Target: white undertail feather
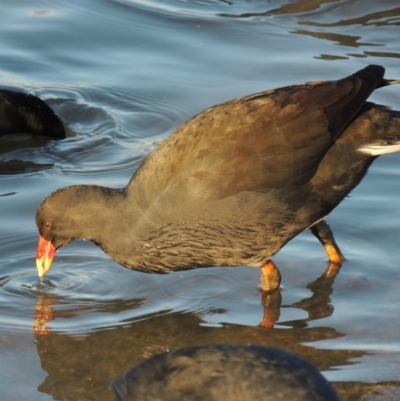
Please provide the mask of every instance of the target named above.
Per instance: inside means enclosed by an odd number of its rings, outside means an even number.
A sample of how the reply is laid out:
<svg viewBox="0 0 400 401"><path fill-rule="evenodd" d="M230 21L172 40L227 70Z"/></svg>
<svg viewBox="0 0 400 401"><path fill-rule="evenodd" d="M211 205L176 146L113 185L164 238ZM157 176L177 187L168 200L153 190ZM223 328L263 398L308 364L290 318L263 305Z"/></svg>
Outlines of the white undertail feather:
<svg viewBox="0 0 400 401"><path fill-rule="evenodd" d="M362 147L358 149L360 152L371 156L379 156L385 154L391 153L398 152L400 151L400 142L393 144L384 144L380 145L374 144L362 146Z"/></svg>
<svg viewBox="0 0 400 401"><path fill-rule="evenodd" d="M400 83L400 79L387 79L386 82L390 85L398 84Z"/></svg>

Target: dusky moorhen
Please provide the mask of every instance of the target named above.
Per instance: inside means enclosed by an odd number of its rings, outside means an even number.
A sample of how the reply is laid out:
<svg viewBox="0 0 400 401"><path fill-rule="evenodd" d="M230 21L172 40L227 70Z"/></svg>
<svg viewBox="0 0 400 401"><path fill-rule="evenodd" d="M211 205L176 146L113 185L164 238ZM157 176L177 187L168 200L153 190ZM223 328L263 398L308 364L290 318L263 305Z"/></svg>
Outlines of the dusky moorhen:
<svg viewBox="0 0 400 401"><path fill-rule="evenodd" d="M271 259L287 242L305 229L310 228L323 244L331 261L340 265L343 258L324 219L363 178L371 164L379 155L400 150L400 112L365 101L374 90L400 81L384 79L384 67L371 65L339 81L312 82L270 90L232 100L205 110L187 121L168 137L144 161L125 188L115 189L92 185L69 186L55 191L42 202L35 216L40 236L36 259L39 276L44 276L49 270L55 251L75 239L84 238L93 241L118 263L128 268L149 273L164 273L201 267L247 265L261 268L261 289L266 292L274 291L280 284L280 273Z"/></svg>

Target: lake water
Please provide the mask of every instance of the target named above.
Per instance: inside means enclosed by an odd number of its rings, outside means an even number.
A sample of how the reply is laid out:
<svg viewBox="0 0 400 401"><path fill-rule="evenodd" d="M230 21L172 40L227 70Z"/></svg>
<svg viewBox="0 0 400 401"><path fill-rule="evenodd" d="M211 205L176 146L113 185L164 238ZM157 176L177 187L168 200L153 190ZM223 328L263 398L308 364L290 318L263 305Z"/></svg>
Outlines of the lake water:
<svg viewBox="0 0 400 401"><path fill-rule="evenodd" d="M152 355L177 346L226 342L239 344L252 343L282 347L312 361L333 384L344 400L400 400L400 153L378 158L361 184L329 217L329 222L347 259L336 279L319 279L328 264L324 250L308 231L295 238L274 259L283 276L281 298L263 299L259 296L259 270L247 267L202 269L162 276L144 274L121 268L91 242L77 241L58 251L46 285L38 288L35 255L38 238L34 217L37 206L53 190L66 185L89 183L123 188L146 155L182 122L208 106L245 94L304 81L341 78L371 63L385 65L389 78L400 78L400 6L395 0L271 0L267 1L247 0L117 0L54 1L2 0L0 16L0 87L23 90L41 96L66 123L69 138L58 142L24 136L0 139L0 391L0 400L61 401L113 400L109 383L132 365ZM400 110L400 86L378 90L370 99ZM264 328L261 321L277 320L273 329Z"/></svg>

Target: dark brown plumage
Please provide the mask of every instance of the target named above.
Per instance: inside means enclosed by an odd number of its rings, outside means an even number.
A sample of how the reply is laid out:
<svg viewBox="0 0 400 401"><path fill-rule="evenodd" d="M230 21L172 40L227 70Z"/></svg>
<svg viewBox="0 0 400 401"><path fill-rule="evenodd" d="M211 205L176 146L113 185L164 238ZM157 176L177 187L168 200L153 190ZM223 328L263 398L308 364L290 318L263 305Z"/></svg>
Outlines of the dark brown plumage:
<svg viewBox="0 0 400 401"><path fill-rule="evenodd" d="M55 139L61 139L65 138L65 132L63 124L50 107L42 100L36 96L20 92L2 89L0 92L0 135L20 133L45 136Z"/></svg>
<svg viewBox="0 0 400 401"><path fill-rule="evenodd" d="M125 189L116 190L97 186L74 186L60 189L45 199L38 209L36 221L41 238L37 256L39 276L43 276L48 270L55 250L77 238L85 238L94 242L121 265L144 272L161 273L206 266L247 265L262 267L262 288L266 291L274 290L280 283L279 272L269 260L287 242L302 231L313 226L313 232L323 242L332 262L341 263L342 256L329 229L322 221L361 180L378 154L400 150L400 113L365 101L375 88L398 82L385 80L383 67L372 65L339 81L314 82L272 90L240 98L209 108L186 122L164 141L140 166Z"/></svg>
<svg viewBox="0 0 400 401"><path fill-rule="evenodd" d="M186 347L157 355L135 366L121 378L112 383L112 387L118 401L181 401L185 400L208 401L226 400L233 401L275 401L280 400L303 401L340 401L339 397L328 382L314 366L299 357L279 349L253 345L240 346L228 345L212 345L200 347Z"/></svg>

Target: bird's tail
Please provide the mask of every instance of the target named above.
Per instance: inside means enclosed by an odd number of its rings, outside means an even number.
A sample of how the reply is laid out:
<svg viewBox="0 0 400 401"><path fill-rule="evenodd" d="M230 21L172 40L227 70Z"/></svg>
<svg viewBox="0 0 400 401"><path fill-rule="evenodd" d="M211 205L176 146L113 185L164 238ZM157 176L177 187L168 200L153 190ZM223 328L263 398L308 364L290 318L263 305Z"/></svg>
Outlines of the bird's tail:
<svg viewBox="0 0 400 401"><path fill-rule="evenodd" d="M400 79L388 79L382 78L382 79L377 87L378 88L379 88L391 85L398 84L400 83Z"/></svg>
<svg viewBox="0 0 400 401"><path fill-rule="evenodd" d="M364 107L367 109L361 117L356 123L361 124L368 122L368 133L364 131L362 143L358 150L362 153L371 156L379 156L384 154L396 152L400 151L400 111L392 110L388 107L376 105L368 102ZM388 85L396 83L400 83L400 80L387 80L389 81ZM366 127L361 127L361 129Z"/></svg>

